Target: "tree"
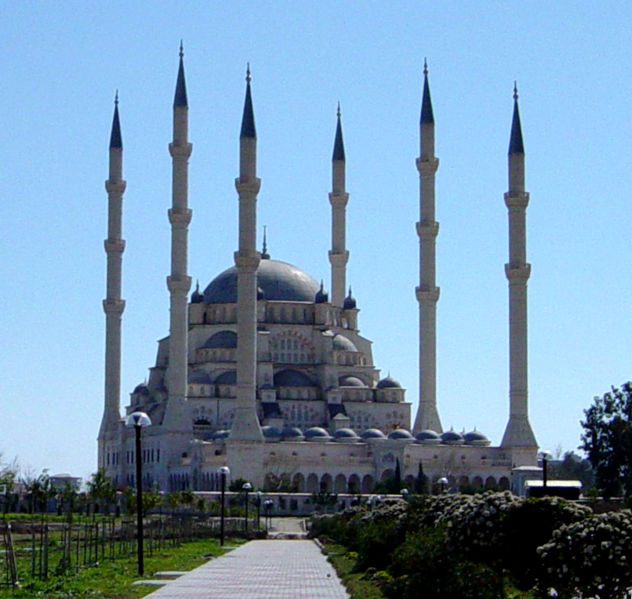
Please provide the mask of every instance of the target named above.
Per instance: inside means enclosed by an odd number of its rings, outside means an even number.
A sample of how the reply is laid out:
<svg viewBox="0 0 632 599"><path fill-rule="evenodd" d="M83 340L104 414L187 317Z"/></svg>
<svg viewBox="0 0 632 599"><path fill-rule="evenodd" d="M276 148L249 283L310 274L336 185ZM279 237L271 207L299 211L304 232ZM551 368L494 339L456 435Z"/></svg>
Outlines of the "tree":
<svg viewBox="0 0 632 599"><path fill-rule="evenodd" d="M584 412L586 420L580 421L584 431L580 448L584 450L595 472L597 485L606 497L619 494L623 491L627 498L632 494L632 382L627 382L619 389L614 387L602 397L595 397L592 405Z"/></svg>
<svg viewBox="0 0 632 599"><path fill-rule="evenodd" d="M96 504L101 506L104 513L105 511L105 506L115 498L115 489L110 478L107 475L103 468L99 468L96 472L91 475L91 479L87 484L89 496Z"/></svg>
<svg viewBox="0 0 632 599"><path fill-rule="evenodd" d="M423 465L420 459L418 466L418 473L415 482L415 486L414 491L418 494L428 494L428 478L425 474L423 469Z"/></svg>
<svg viewBox="0 0 632 599"><path fill-rule="evenodd" d="M552 479L564 480L569 479L581 481L583 489L586 490L594 485L595 481L595 476L590 460L584 459L573 451L566 451L560 461L549 463L549 472Z"/></svg>

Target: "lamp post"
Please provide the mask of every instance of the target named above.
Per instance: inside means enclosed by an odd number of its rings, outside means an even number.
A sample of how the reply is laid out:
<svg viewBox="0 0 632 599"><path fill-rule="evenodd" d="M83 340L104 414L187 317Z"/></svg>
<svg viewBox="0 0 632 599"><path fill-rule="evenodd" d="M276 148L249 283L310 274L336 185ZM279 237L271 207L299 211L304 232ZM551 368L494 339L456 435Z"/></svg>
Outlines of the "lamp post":
<svg viewBox="0 0 632 599"><path fill-rule="evenodd" d="M551 457L551 452L547 450L542 450L539 455L542 462L542 471L543 495L547 495L548 471L548 462Z"/></svg>
<svg viewBox="0 0 632 599"><path fill-rule="evenodd" d="M409 494L409 490L406 488L402 488L400 491L401 496L404 501L408 501L407 500Z"/></svg>
<svg viewBox="0 0 632 599"><path fill-rule="evenodd" d="M136 499L137 521L137 548L138 570L139 575L144 575L143 536L142 490L142 462L141 439L141 429L145 427L151 426L151 421L148 415L143 412L133 412L126 418L126 427L135 429L135 449L136 471Z"/></svg>
<svg viewBox="0 0 632 599"><path fill-rule="evenodd" d="M220 527L220 545L223 546L224 542L224 530L225 508L225 497L226 477L230 474L230 470L227 466L223 466L218 469L221 480L221 504Z"/></svg>
<svg viewBox="0 0 632 599"><path fill-rule="evenodd" d="M252 489L251 483L246 482L242 485L242 489L245 494L245 514L244 531L247 535L248 529L248 497L249 493Z"/></svg>
<svg viewBox="0 0 632 599"><path fill-rule="evenodd" d="M439 483L440 487L440 493L443 494L445 490L445 489L449 482L447 478L445 477L441 477L437 482Z"/></svg>
<svg viewBox="0 0 632 599"><path fill-rule="evenodd" d="M260 516L262 497L262 492L257 490L256 494L256 498L257 516L256 515L257 530L260 530Z"/></svg>
<svg viewBox="0 0 632 599"><path fill-rule="evenodd" d="M271 524L270 519L271 519L270 512L274 504L273 500L272 499L268 499L264 501L264 508L266 519L266 531L269 529Z"/></svg>

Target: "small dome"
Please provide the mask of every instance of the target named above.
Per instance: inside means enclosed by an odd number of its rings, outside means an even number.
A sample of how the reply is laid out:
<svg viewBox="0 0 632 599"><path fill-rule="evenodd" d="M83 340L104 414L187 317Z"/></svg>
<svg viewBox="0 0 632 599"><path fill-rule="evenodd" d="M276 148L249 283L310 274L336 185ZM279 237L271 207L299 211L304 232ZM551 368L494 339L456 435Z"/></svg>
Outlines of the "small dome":
<svg viewBox="0 0 632 599"><path fill-rule="evenodd" d="M235 332L230 330L224 330L211 335L207 340L202 347L202 349L227 348L237 348L237 336Z"/></svg>
<svg viewBox="0 0 632 599"><path fill-rule="evenodd" d="M221 374L216 378L214 382L219 385L232 385L236 384L236 373L235 369L230 371L227 371Z"/></svg>
<svg viewBox="0 0 632 599"><path fill-rule="evenodd" d="M342 442L354 442L359 440L358 435L352 429L348 428L340 428L334 432L334 440Z"/></svg>
<svg viewBox="0 0 632 599"><path fill-rule="evenodd" d="M421 444L432 445L441 444L441 439L440 435L436 432L430 429L426 429L421 431L415 435L416 442Z"/></svg>
<svg viewBox="0 0 632 599"><path fill-rule="evenodd" d="M413 438L410 432L405 429L393 429L388 435L388 439L393 440L398 440L411 439Z"/></svg>
<svg viewBox="0 0 632 599"><path fill-rule="evenodd" d="M263 435L266 439L275 438L280 438L282 434L282 430L277 427L269 425L261 426Z"/></svg>
<svg viewBox="0 0 632 599"><path fill-rule="evenodd" d="M149 395L149 390L146 384L144 383L140 383L142 384L137 385L134 390L133 392L134 394Z"/></svg>
<svg viewBox="0 0 632 599"><path fill-rule="evenodd" d="M212 439L215 440L219 440L226 439L230 434L230 430L219 430L214 433L213 432Z"/></svg>
<svg viewBox="0 0 632 599"><path fill-rule="evenodd" d="M339 378L339 386L346 387L366 387L365 383L357 377L348 375L347 376L343 376Z"/></svg>
<svg viewBox="0 0 632 599"><path fill-rule="evenodd" d="M377 389L392 388L401 388L401 384L396 380L389 375L385 378L380 380L377 384Z"/></svg>
<svg viewBox="0 0 632 599"><path fill-rule="evenodd" d="M349 288L349 292L347 297L344 298L343 303L343 309L345 310L356 309L356 301L353 297L351 292L351 288Z"/></svg>
<svg viewBox="0 0 632 599"><path fill-rule="evenodd" d="M453 445L458 445L463 444L464 440L462 436L458 433L452 429L450 431L446 431L441 434L441 440L442 444Z"/></svg>
<svg viewBox="0 0 632 599"><path fill-rule="evenodd" d="M298 427L285 427L282 431L282 440L301 440L304 438L303 433Z"/></svg>
<svg viewBox="0 0 632 599"><path fill-rule="evenodd" d="M314 382L304 373L293 369L285 369L280 371L274 375L274 386L297 387L314 386Z"/></svg>
<svg viewBox="0 0 632 599"><path fill-rule="evenodd" d="M199 371L194 371L189 375L188 380L188 384L211 384L212 382L210 376L205 371L197 370Z"/></svg>
<svg viewBox="0 0 632 599"><path fill-rule="evenodd" d="M333 338L333 349L335 350L356 352L358 351L355 345L345 336L340 334L336 334Z"/></svg>
<svg viewBox="0 0 632 599"><path fill-rule="evenodd" d="M196 287L191 296L191 303L202 303L204 298L203 297L199 290L199 283L196 283Z"/></svg>
<svg viewBox="0 0 632 599"><path fill-rule="evenodd" d="M474 429L474 430L463 435L463 439L466 445L481 446L489 446L490 442L488 438L481 432Z"/></svg>
<svg viewBox="0 0 632 599"><path fill-rule="evenodd" d="M378 429L372 428L367 429L360 434L361 439L385 439L386 435Z"/></svg>
<svg viewBox="0 0 632 599"><path fill-rule="evenodd" d="M320 288L316 293L314 297L314 302L317 304L323 303L327 303L328 301L328 295L324 290L323 284L321 280Z"/></svg>
<svg viewBox="0 0 632 599"><path fill-rule="evenodd" d="M305 431L304 436L306 441L327 441L331 438L328 432L324 428L318 427L311 427Z"/></svg>

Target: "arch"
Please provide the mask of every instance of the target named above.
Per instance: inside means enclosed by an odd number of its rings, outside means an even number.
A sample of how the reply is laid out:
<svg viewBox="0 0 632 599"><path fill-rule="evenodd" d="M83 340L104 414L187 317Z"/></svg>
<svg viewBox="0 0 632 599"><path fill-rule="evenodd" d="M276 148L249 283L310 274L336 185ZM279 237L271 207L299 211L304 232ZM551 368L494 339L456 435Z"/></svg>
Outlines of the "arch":
<svg viewBox="0 0 632 599"><path fill-rule="evenodd" d="M481 477L480 476L476 476L472 479L471 483L472 487L476 489L479 489L483 487L483 482Z"/></svg>
<svg viewBox="0 0 632 599"><path fill-rule="evenodd" d="M300 493L305 491L305 480L303 474L298 473L293 476L292 482L292 486L295 491Z"/></svg>
<svg viewBox="0 0 632 599"><path fill-rule="evenodd" d="M510 488L510 484L509 480L506 476L502 476L499 480L498 482L498 486L503 490L509 490Z"/></svg>
<svg viewBox="0 0 632 599"><path fill-rule="evenodd" d="M348 483L348 493L361 493L361 483L360 478L357 474L353 474L349 476Z"/></svg>
<svg viewBox="0 0 632 599"><path fill-rule="evenodd" d="M459 477L458 482L458 487L461 488L469 486L469 480L468 476L464 475Z"/></svg>
<svg viewBox="0 0 632 599"><path fill-rule="evenodd" d="M331 492L332 490L332 478L330 474L326 473L327 474L323 474L320 480L320 490L322 491Z"/></svg>
<svg viewBox="0 0 632 599"><path fill-rule="evenodd" d="M318 478L316 474L312 473L307 477L306 488L306 492L311 493L317 493L319 489L318 488Z"/></svg>
<svg viewBox="0 0 632 599"><path fill-rule="evenodd" d="M374 479L371 475L365 475L362 480L362 485L361 489L363 494L369 494L371 493L373 489L375 484Z"/></svg>
<svg viewBox="0 0 632 599"><path fill-rule="evenodd" d="M337 493L345 493L347 490L347 482L346 478L344 474L338 474L335 479L334 490Z"/></svg>
<svg viewBox="0 0 632 599"><path fill-rule="evenodd" d="M496 479L492 476L488 476L485 481L485 488L487 489L491 489L497 486L496 483Z"/></svg>
<svg viewBox="0 0 632 599"><path fill-rule="evenodd" d="M385 470L384 470L381 476L381 481L383 482L390 478L393 478L395 473L393 469L387 469Z"/></svg>

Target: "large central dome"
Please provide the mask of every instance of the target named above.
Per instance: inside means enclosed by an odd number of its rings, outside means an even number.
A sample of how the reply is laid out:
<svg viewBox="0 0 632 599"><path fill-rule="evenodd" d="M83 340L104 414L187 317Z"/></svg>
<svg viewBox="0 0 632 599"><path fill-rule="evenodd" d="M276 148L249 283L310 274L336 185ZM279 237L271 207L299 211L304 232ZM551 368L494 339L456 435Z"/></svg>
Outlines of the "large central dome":
<svg viewBox="0 0 632 599"><path fill-rule="evenodd" d="M313 302L319 286L315 279L297 267L285 262L268 259L262 259L257 270L257 283L259 290L259 295L263 294L263 299L270 300ZM238 271L234 265L220 274L204 289L203 300L206 304L237 303L237 287Z"/></svg>

